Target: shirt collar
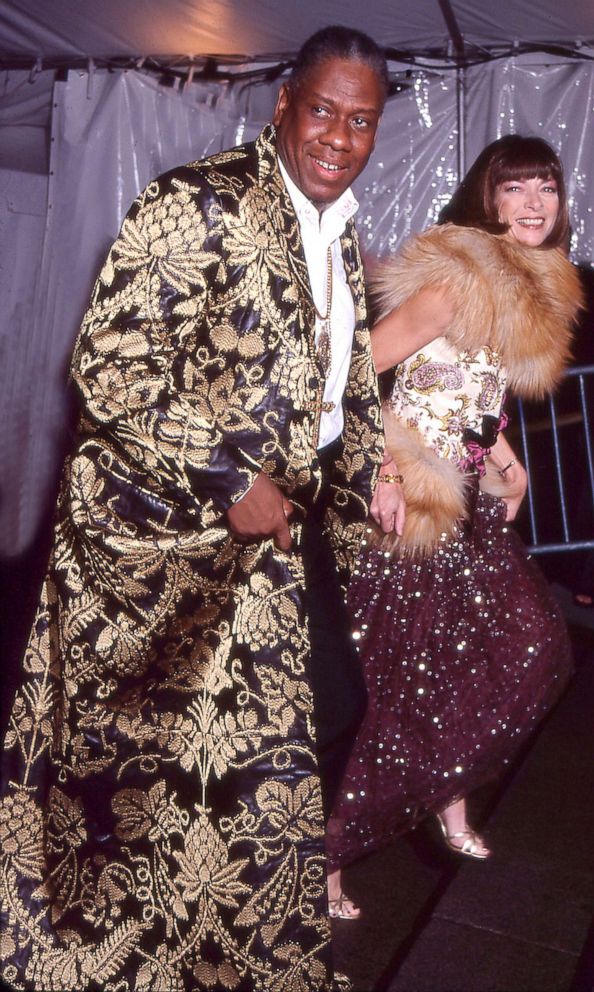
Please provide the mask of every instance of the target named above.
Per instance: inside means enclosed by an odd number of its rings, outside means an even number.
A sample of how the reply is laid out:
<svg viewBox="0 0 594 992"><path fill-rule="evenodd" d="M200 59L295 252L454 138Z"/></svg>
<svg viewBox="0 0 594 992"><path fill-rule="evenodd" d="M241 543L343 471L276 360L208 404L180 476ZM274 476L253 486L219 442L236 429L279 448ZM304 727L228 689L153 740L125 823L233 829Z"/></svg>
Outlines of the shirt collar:
<svg viewBox="0 0 594 992"><path fill-rule="evenodd" d="M278 165L300 224L305 223L316 227L317 231L332 233L332 240L343 233L347 222L354 216L358 209L359 205L350 187L335 201L328 206L321 214L310 200L303 193L290 177L280 155L278 155Z"/></svg>

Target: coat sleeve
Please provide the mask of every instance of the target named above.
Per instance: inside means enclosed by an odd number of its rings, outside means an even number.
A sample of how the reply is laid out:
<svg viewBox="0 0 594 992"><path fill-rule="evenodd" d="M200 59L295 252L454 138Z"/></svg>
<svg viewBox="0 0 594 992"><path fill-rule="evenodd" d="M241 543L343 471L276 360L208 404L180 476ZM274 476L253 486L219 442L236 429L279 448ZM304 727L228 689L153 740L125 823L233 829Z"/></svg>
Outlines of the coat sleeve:
<svg viewBox="0 0 594 992"><path fill-rule="evenodd" d="M95 286L74 353L71 374L82 396L84 429L104 440L108 448L135 470L144 474L152 488L207 527L250 488L259 470L241 443L249 433L250 398L244 383L236 387L237 357L224 320L211 314L211 290L224 276L221 254L221 212L216 199L196 170L178 170L150 184L134 203L109 254Z"/></svg>

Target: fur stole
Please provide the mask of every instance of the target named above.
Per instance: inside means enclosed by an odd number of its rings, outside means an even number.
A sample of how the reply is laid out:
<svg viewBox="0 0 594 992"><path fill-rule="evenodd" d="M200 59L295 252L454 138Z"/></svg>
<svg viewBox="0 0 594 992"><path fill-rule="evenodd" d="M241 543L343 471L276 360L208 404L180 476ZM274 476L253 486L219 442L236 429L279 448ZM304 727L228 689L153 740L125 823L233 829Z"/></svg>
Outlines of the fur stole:
<svg viewBox="0 0 594 992"><path fill-rule="evenodd" d="M409 240L400 253L376 267L371 283L380 318L426 286L445 287L456 302L456 315L445 337L460 351L476 351L488 345L500 354L507 372L509 387L522 397L540 397L554 389L569 359L572 324L583 301L578 273L560 250L539 251L475 229L447 225L435 227ZM401 423L384 405L386 444L404 478L403 489L406 502L406 524L401 538L394 534L384 535L373 522L369 530L368 544L385 550L420 558L435 551L441 541L453 539L466 515L467 490L475 476L465 476L454 463L435 454L416 430ZM487 474L481 481L481 489L497 496L505 496L505 482L486 460Z"/></svg>
<svg viewBox="0 0 594 992"><path fill-rule="evenodd" d="M406 515L403 533L400 537L394 532L385 535L370 518L366 541L369 545L385 551L419 559L433 553L440 544L456 537L467 514L468 489L476 484L476 474L465 474L449 459L441 457L426 444L418 431L404 424L384 407L384 420L386 445L403 476L402 486L406 504ZM481 491L500 497L510 494L509 485L487 457L485 464L486 474L478 481Z"/></svg>
<svg viewBox="0 0 594 992"><path fill-rule="evenodd" d="M487 345L500 354L508 375L509 388L524 398L540 398L553 390L570 358L572 324L582 304L582 291L577 271L560 249L542 250L524 247L507 239L475 229L447 224L433 227L409 240L398 254L378 265L371 278L371 292L382 317L427 286L446 288L455 304L455 316L445 336L460 351L477 351Z"/></svg>
<svg viewBox="0 0 594 992"><path fill-rule="evenodd" d="M385 535L370 517L367 539L369 545L386 551L417 557L422 557L434 551L441 539L448 540L455 536L459 522L465 517L466 490L469 480L451 461L438 455L426 444L418 431L405 425L384 407L384 427L387 447L403 477L402 487L406 504L406 516L403 534L400 538L394 531Z"/></svg>

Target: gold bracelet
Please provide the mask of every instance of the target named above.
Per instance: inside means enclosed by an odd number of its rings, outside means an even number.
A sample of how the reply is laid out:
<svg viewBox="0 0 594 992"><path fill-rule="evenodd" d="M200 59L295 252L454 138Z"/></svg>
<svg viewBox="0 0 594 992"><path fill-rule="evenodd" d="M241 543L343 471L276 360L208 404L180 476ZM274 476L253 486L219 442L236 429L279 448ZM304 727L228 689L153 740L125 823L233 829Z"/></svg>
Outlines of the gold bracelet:
<svg viewBox="0 0 594 992"><path fill-rule="evenodd" d="M404 480L403 474L392 474L386 473L382 475L379 475L378 481L387 483L396 484L402 484Z"/></svg>

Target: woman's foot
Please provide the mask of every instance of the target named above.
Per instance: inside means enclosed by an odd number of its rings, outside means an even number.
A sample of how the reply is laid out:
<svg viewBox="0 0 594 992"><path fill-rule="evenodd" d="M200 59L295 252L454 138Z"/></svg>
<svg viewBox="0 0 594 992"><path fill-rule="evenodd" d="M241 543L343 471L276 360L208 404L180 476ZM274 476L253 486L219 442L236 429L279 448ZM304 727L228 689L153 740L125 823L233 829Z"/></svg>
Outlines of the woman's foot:
<svg viewBox="0 0 594 992"><path fill-rule="evenodd" d="M358 919L361 914L360 910L349 897L346 896L342 890L341 875L340 869L328 874L327 882L328 886L328 896L329 914L330 918L337 918L347 920L351 920Z"/></svg>
<svg viewBox="0 0 594 992"><path fill-rule="evenodd" d="M466 804L465 799L461 799L442 810L437 816L446 845L456 853L479 860L486 860L492 853L485 843L482 837L468 825L466 817Z"/></svg>

